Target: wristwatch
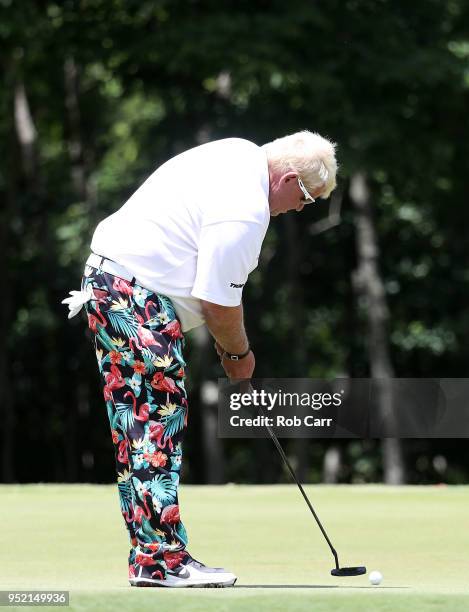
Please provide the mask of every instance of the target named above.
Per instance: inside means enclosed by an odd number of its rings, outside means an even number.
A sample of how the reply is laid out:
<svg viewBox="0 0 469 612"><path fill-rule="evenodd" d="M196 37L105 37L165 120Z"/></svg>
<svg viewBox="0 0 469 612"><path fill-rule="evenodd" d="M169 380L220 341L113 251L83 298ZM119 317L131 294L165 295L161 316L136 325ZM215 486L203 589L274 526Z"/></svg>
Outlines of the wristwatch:
<svg viewBox="0 0 469 612"><path fill-rule="evenodd" d="M244 353L240 354L232 354L225 351L224 352L222 356L227 358L231 360L237 361L245 357L251 352L251 348L249 346L248 348Z"/></svg>

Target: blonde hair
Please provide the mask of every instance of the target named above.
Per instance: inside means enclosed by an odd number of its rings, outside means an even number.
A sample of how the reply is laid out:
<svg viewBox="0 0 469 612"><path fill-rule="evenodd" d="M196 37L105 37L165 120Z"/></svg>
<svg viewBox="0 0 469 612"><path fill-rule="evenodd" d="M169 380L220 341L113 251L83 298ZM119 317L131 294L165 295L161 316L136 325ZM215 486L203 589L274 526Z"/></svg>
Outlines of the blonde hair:
<svg viewBox="0 0 469 612"><path fill-rule="evenodd" d="M262 146L266 151L270 166L275 170L285 173L289 171L297 172L308 190L314 191L318 188L322 188L321 197L326 199L336 186L336 175L338 167L335 155L336 144L316 133L305 130L279 138Z"/></svg>

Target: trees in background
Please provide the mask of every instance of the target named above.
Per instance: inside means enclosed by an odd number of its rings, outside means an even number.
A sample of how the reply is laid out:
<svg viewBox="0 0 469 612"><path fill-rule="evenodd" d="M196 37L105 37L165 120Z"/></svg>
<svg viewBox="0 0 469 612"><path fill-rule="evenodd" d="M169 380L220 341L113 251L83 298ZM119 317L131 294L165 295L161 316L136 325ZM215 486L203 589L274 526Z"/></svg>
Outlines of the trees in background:
<svg viewBox="0 0 469 612"><path fill-rule="evenodd" d="M60 300L78 283L96 222L117 208L157 165L182 150L211 139L237 135L260 143L305 127L329 136L339 144L341 218L326 231L317 231L327 214L327 204L271 222L257 271L253 272L245 291L248 330L257 355L257 376L317 376L369 376L377 362L369 357L371 303L355 291L353 276L359 264L353 186L357 176L366 176L369 210L380 254L376 269L389 314L385 339L396 376L464 376L468 356L468 316L465 301L469 280L465 229L469 220L467 179L469 76L469 10L464 0L429 0L424 3L383 0L311 2L251 2L102 0L19 2L0 1L3 83L0 93L1 200L2 294L0 310L3 480L108 480L112 472L112 450L93 356L82 319L69 321ZM269 441L226 440L215 448L208 447L213 417L207 383L222 374L205 337L195 335L188 349L194 367L187 384L192 392L192 421L186 444L185 481L218 480L277 481L283 477ZM458 481L465 479L469 464L456 441L405 441L401 453L409 482ZM383 478L378 442L340 441L334 444L335 480L366 481ZM287 447L296 454L305 479L320 481L327 442ZM253 474L251 457L256 450L261 458ZM22 441L28 452L17 453ZM207 415L201 424L194 416Z"/></svg>

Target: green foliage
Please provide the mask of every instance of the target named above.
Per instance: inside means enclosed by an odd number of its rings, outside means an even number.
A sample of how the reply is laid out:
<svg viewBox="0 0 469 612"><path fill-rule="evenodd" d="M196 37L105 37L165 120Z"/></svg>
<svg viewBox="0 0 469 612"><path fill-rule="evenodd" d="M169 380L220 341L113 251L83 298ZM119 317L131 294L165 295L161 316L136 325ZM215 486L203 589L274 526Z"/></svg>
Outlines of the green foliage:
<svg viewBox="0 0 469 612"><path fill-rule="evenodd" d="M355 303L350 277L355 266L353 217L347 197L348 178L359 169L369 177L380 246L380 263L391 314L389 331L395 368L400 376L464 376L469 355L467 300L469 269L466 229L469 222L467 195L469 56L469 8L464 0L429 0L415 4L400 0L333 0L326 3L292 2L202 2L100 0L32 3L0 1L0 36L5 84L0 90L0 148L4 162L0 170L2 244L9 291L1 333L8 354L6 375L17 414L32 410L31 421L41 418L45 437L57 421L68 424L70 437L93 426L91 444L97 453L108 428L95 408L85 416L79 406L102 403L82 319L67 320L60 301L79 281L92 233L98 221L118 208L155 167L173 155L204 140L235 135L260 143L303 127L317 131L337 141L343 199L342 224L322 234L311 233L312 223L326 216L326 202L300 217L273 221L266 238L258 268L251 276L245 294L247 326L256 353L258 376L303 376L368 375L364 309ZM15 126L14 94L22 82L35 129L33 174L29 172ZM363 461L343 478L376 478L378 472ZM83 466L72 466L85 448L81 446L63 469L84 478L92 477ZM232 465L249 465L253 452L238 446L231 456ZM77 391L85 378L93 389L84 404ZM219 375L214 354L205 366L205 376ZM67 451L64 437L53 461L61 466ZM72 59L77 70L72 86L64 75ZM30 389L45 391L32 408ZM20 478L39 477L23 467L18 472ZM196 358L188 342L186 361ZM50 478L66 477L59 466ZM313 468L319 473L323 446ZM425 450L431 456L433 442Z"/></svg>

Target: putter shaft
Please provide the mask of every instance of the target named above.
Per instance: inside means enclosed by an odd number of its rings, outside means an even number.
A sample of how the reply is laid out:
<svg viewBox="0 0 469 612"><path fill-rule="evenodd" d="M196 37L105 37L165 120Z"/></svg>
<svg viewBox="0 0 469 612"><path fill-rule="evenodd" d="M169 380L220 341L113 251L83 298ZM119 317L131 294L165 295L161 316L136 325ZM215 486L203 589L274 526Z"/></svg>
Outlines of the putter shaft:
<svg viewBox="0 0 469 612"><path fill-rule="evenodd" d="M320 521L301 484L297 478L275 434L265 420L265 424L270 436L274 443L290 473L297 485L320 529L329 546L334 557L336 568L338 571L339 565L338 555ZM259 404L259 409L264 417L266 416L260 405Z"/></svg>

